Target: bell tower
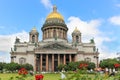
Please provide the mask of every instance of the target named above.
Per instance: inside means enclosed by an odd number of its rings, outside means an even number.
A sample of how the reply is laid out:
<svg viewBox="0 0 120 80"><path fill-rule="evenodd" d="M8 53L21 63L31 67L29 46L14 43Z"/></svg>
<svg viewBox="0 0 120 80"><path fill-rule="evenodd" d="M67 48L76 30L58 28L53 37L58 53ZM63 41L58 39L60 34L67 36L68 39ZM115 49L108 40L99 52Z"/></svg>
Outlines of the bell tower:
<svg viewBox="0 0 120 80"><path fill-rule="evenodd" d="M72 42L75 43L81 43L81 32L76 28L78 27L76 27L72 34Z"/></svg>
<svg viewBox="0 0 120 80"><path fill-rule="evenodd" d="M38 41L39 34L35 27L29 32L29 42L33 43L37 43Z"/></svg>

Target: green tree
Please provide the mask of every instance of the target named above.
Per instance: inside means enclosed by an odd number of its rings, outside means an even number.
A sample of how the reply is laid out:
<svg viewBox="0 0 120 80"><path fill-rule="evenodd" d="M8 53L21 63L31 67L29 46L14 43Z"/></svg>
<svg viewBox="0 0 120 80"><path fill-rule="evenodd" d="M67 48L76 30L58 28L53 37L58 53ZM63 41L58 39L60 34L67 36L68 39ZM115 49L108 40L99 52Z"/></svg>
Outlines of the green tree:
<svg viewBox="0 0 120 80"><path fill-rule="evenodd" d="M20 65L17 63L12 63L14 62L10 63L9 63L5 65L5 69L9 71L13 72L19 69Z"/></svg>
<svg viewBox="0 0 120 80"><path fill-rule="evenodd" d="M108 67L106 68L114 68L114 64L119 63L120 62L116 60L118 59L105 59L101 61L100 62L100 67L104 68Z"/></svg>
<svg viewBox="0 0 120 80"><path fill-rule="evenodd" d="M0 72L3 72L4 67L5 63L0 62Z"/></svg>
<svg viewBox="0 0 120 80"><path fill-rule="evenodd" d="M26 63L26 64L21 65L21 68L24 68L29 71L32 70L33 70L33 66L30 64Z"/></svg>
<svg viewBox="0 0 120 80"><path fill-rule="evenodd" d="M66 66L68 66L68 70L71 71L72 71L76 70L78 65L77 64L76 62L71 62Z"/></svg>

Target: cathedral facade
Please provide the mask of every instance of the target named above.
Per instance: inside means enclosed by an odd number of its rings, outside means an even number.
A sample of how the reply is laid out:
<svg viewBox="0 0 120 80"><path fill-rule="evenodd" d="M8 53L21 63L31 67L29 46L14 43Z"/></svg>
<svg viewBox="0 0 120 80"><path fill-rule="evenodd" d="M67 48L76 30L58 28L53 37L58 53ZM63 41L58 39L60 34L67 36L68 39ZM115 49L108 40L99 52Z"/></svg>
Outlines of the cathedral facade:
<svg viewBox="0 0 120 80"><path fill-rule="evenodd" d="M33 65L34 69L34 71L45 71L50 72L57 71L57 66L59 66L61 64L68 64L69 62L84 61L94 62L96 65L97 68L98 66L98 58L99 53L97 50L93 39L88 43L83 43L81 39L81 33L76 27L73 31L71 35L72 37L72 42L69 42L67 38L67 34L68 28L66 24L65 23L63 16L59 13L58 14L57 9L55 5L53 8L53 10L47 17L41 29L42 31L42 39L43 40L39 41L39 32L34 27L29 33L29 42L20 42L19 38L16 38L16 40L14 46L14 50L11 50L10 55L11 53L11 62L15 62L21 64L29 63L29 64Z"/></svg>

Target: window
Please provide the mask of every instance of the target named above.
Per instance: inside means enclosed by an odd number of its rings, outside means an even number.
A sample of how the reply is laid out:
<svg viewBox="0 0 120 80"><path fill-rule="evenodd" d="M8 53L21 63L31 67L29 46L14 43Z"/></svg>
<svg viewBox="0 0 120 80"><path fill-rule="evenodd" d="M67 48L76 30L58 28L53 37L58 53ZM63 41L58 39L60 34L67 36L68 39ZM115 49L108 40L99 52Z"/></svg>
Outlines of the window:
<svg viewBox="0 0 120 80"><path fill-rule="evenodd" d="M91 62L91 58L87 58L89 57L85 58L85 61L90 62Z"/></svg>
<svg viewBox="0 0 120 80"><path fill-rule="evenodd" d="M77 35L76 37L76 41L78 44L79 41L79 37Z"/></svg>
<svg viewBox="0 0 120 80"><path fill-rule="evenodd" d="M19 63L21 64L25 64L26 63L26 59L22 57L19 59Z"/></svg>
<svg viewBox="0 0 120 80"><path fill-rule="evenodd" d="M35 41L35 35L33 35L32 38L32 43L36 42Z"/></svg>

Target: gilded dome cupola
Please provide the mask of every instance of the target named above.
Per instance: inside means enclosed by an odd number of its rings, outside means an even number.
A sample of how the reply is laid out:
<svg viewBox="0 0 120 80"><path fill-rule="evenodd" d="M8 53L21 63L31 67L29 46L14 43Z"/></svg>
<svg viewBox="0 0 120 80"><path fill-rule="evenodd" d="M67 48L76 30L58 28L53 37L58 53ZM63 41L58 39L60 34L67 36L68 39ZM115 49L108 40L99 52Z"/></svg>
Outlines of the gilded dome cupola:
<svg viewBox="0 0 120 80"><path fill-rule="evenodd" d="M76 26L72 34L73 35L81 35L81 33L77 28Z"/></svg>
<svg viewBox="0 0 120 80"><path fill-rule="evenodd" d="M75 43L81 43L81 32L76 28L78 27L76 27L73 32L72 35L72 42Z"/></svg>
<svg viewBox="0 0 120 80"><path fill-rule="evenodd" d="M64 20L63 16L59 13L57 11L57 7L55 6L53 6L53 12L52 12L47 16L46 20L53 19L53 18L56 19L54 18Z"/></svg>
<svg viewBox="0 0 120 80"><path fill-rule="evenodd" d="M29 33L29 38L30 42L35 43L39 42L38 41L39 34L36 28L34 26L33 28Z"/></svg>
<svg viewBox="0 0 120 80"><path fill-rule="evenodd" d="M57 11L57 7L55 6L53 6L53 11L49 14L48 15L46 18L45 23L44 22L42 29L41 27L43 34L43 40L48 39L55 38L65 40L67 40L67 33L68 29L66 24L65 23L63 16Z"/></svg>
<svg viewBox="0 0 120 80"><path fill-rule="evenodd" d="M34 26L30 32L30 34L39 34L36 28Z"/></svg>

